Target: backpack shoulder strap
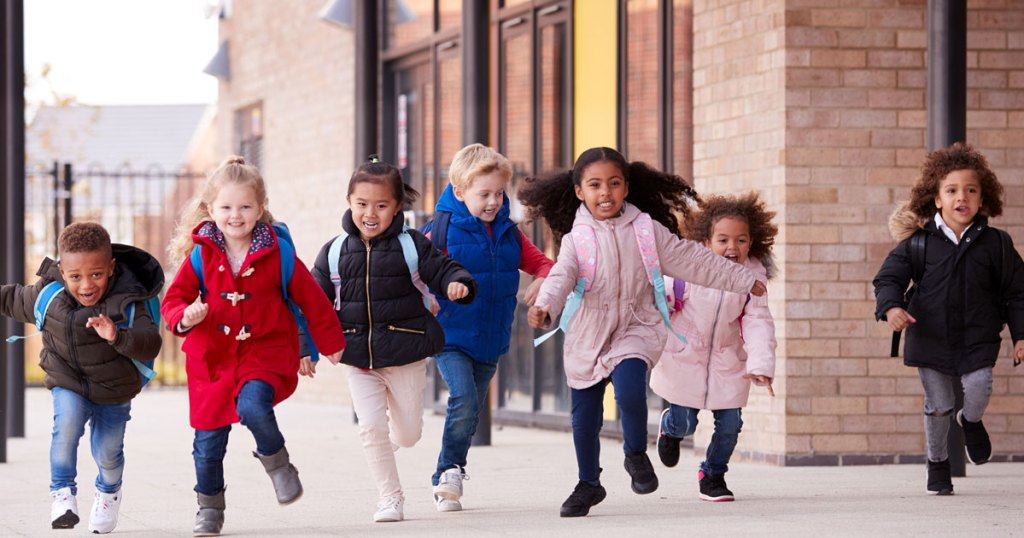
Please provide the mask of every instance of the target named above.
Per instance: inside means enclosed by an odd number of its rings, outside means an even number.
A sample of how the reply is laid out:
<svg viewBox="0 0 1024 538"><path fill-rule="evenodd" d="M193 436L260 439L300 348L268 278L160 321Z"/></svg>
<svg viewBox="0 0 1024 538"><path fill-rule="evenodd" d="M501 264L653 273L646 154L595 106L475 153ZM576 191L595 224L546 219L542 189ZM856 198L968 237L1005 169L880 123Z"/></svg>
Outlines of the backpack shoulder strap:
<svg viewBox="0 0 1024 538"><path fill-rule="evenodd" d="M37 298L34 305L35 325L38 331L42 330L45 320L46 313L52 302L59 292L63 292L65 288L59 281L52 281L44 286Z"/></svg>
<svg viewBox="0 0 1024 538"><path fill-rule="evenodd" d="M685 344L689 343L684 336L675 331L671 324L664 280L660 268L660 261L654 231L652 218L646 213L641 213L633 222L633 229L647 277L654 289L655 304L668 330Z"/></svg>
<svg viewBox="0 0 1024 538"><path fill-rule="evenodd" d="M278 222L273 224L272 226L277 236L277 240L281 263L282 285L282 292L286 300L290 300L288 288L294 272L295 254L295 250L294 245L287 227L282 223Z"/></svg>
<svg viewBox="0 0 1024 538"><path fill-rule="evenodd" d="M403 256L413 284L423 297L424 305L431 312L435 300L426 285L422 280L419 273L419 256L412 236L410 232L413 228L405 227L398 237L403 252Z"/></svg>
<svg viewBox="0 0 1024 538"><path fill-rule="evenodd" d="M206 290L204 278L204 265L202 257L201 245L195 245L190 254L189 258L191 266L198 280L201 298L206 296Z"/></svg>
<svg viewBox="0 0 1024 538"><path fill-rule="evenodd" d="M596 236L593 228L585 224L576 224L571 232L578 262L578 278L572 293L567 300L561 314L560 320L557 328L534 339L534 347L538 346L560 330L564 333L571 319L582 303L585 292L591 288L597 271L597 257Z"/></svg>
<svg viewBox="0 0 1024 538"><path fill-rule="evenodd" d="M1001 292L1004 297L1012 285L1013 281L1013 257L1010 253L1014 247L1011 238L1007 232L1001 229L995 228L999 233L1001 240Z"/></svg>
<svg viewBox="0 0 1024 538"><path fill-rule="evenodd" d="M910 249L910 257L912 272L912 278L914 283L919 283L923 277L926 265L927 233L923 230L918 230L911 236L909 245Z"/></svg>
<svg viewBox="0 0 1024 538"><path fill-rule="evenodd" d="M451 216L451 213L447 211L437 211L431 222L429 228L425 223L424 227L427 227L430 232L430 238L433 245L443 253L446 253L447 241L447 233Z"/></svg>
<svg viewBox="0 0 1024 538"><path fill-rule="evenodd" d="M340 310L341 302L341 293L340 295L341 280L339 271L340 257L343 245L347 237L347 234L343 229L340 235L335 238L331 243L328 252L328 262L330 278L335 290L335 310Z"/></svg>

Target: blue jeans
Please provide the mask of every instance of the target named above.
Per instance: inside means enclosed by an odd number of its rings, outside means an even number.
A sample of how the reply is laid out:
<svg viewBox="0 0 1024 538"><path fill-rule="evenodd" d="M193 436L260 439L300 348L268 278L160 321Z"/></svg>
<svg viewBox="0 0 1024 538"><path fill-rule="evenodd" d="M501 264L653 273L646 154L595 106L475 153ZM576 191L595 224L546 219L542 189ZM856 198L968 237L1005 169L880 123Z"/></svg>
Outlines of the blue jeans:
<svg viewBox="0 0 1024 538"><path fill-rule="evenodd" d="M127 422L130 418L131 403L113 404L96 404L74 392L60 387L53 387L52 392L54 418L50 454L51 479L50 490L57 490L69 486L73 494L77 494L77 452L80 438L84 435L85 425L89 421L91 453L98 466L98 473L95 484L97 490L104 493L115 493L121 489L124 466L123 442Z"/></svg>
<svg viewBox="0 0 1024 538"><path fill-rule="evenodd" d="M477 427L481 410L488 404L487 395L488 386L496 371L498 365L479 362L459 351L446 351L435 356L435 363L449 390L446 418L442 438L442 446L438 459L437 468L432 478L432 484L436 486L442 473L446 470L458 467L464 469L470 444Z"/></svg>
<svg viewBox="0 0 1024 538"><path fill-rule="evenodd" d="M574 443L579 472L579 480L595 485L599 484L601 470L599 458L600 454L600 441L599 436L604 420L604 392L609 379L605 379L590 387L583 389L571 389L571 417ZM645 453L647 448L647 365L642 359L626 359L619 363L612 372L610 379L614 389L615 399L620 409L624 441L624 451L626 455Z"/></svg>
<svg viewBox="0 0 1024 538"><path fill-rule="evenodd" d="M715 422L714 432L706 452L706 459L701 463L700 468L706 474L720 475L728 472L728 463L735 449L742 426L741 412L740 408L712 410ZM698 409L671 404L668 413L665 413L661 422L661 431L665 434L673 437L682 438L692 435L696 430L698 422Z"/></svg>
<svg viewBox="0 0 1024 538"><path fill-rule="evenodd" d="M250 380L243 386L236 399L236 409L242 424L252 432L256 442L257 452L261 455L268 456L276 453L284 447L285 441L278 427L272 404L274 391L270 385L262 381ZM226 451L231 424L214 430L196 430L193 446L193 452L197 481L195 491L207 495L216 495L224 490L224 478L223 461Z"/></svg>

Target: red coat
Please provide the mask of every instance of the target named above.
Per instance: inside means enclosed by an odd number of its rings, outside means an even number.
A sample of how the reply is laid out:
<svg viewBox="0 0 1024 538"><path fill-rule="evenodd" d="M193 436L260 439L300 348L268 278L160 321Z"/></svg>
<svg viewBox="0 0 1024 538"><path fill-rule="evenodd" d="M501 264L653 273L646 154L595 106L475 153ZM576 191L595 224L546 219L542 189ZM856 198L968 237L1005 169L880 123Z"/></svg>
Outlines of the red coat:
<svg viewBox="0 0 1024 538"><path fill-rule="evenodd" d="M190 421L193 428L203 430L216 429L239 421L234 400L246 381L258 379L274 387L274 405L293 394L298 382L299 348L296 324L283 298L280 254L272 227L260 224L254 229L253 244L237 277L233 276L223 246L223 237L212 222L200 223L193 233L193 240L202 250L208 312L204 320L184 333L182 349L185 353L190 403ZM310 332L319 350L327 355L344 349L345 342L341 327L331 304L304 264L296 257L288 294L307 317ZM187 258L180 267L163 300L161 311L172 331L176 331L185 309L199 294L199 281ZM233 292L249 294L235 305L222 295ZM250 336L239 339L242 327Z"/></svg>

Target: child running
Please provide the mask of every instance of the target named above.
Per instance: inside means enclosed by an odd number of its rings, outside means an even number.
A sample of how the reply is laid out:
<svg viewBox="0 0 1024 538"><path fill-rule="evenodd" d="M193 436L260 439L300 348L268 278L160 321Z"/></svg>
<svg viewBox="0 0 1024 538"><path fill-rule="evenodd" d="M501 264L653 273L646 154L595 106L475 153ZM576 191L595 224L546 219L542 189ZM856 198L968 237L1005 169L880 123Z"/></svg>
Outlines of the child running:
<svg viewBox="0 0 1024 538"><path fill-rule="evenodd" d="M343 234L324 245L314 265L313 274L334 305L350 342L341 360L346 366L350 391L359 426L362 444L380 495L374 522L391 522L404 520L404 497L394 453L398 447L411 447L422 437L426 358L442 351L445 343L443 329L426 305L423 284L451 301L469 305L475 295L475 281L463 267L438 251L423 234L403 226L403 208L414 201L419 194L404 183L398 169L371 156L371 161L357 168L349 182L347 198L350 207L342 218ZM312 372L315 366L303 357L303 371ZM406 260L417 259L414 274Z"/></svg>
<svg viewBox="0 0 1024 538"><path fill-rule="evenodd" d="M88 526L90 533L107 534L115 529L122 497L122 480L125 463L124 437L133 399L141 390L144 381L135 362L155 359L161 348L160 330L143 303L157 296L164 286L164 273L155 257L136 247L111 243L109 234L100 224L83 222L67 225L58 238L59 262L45 258L36 274L41 277L32 287L13 284L0 286L0 314L21 322L39 325L43 341L39 364L45 374L45 386L51 390L54 417L50 453L51 525L53 529L73 528L80 520L77 507L77 452L87 421L90 426L91 453L99 469L95 483L96 492ZM36 303L54 281L62 286L47 306L42 304L44 320L36 320Z"/></svg>
<svg viewBox="0 0 1024 538"><path fill-rule="evenodd" d="M526 290L525 302L531 304L553 263L529 240L509 217L510 209L506 189L513 173L508 159L491 148L473 143L457 152L449 168L450 184L439 198L429 234L432 243L468 269L479 286L478 299L470 305L460 305L440 298L441 309L438 318L445 331L445 350L435 356L435 362L449 390L447 411L436 471L432 477L434 502L439 512L460 511L468 451L483 408L488 405L487 392L501 356L508 353L520 279L520 270L537 277Z"/></svg>
<svg viewBox="0 0 1024 538"><path fill-rule="evenodd" d="M666 339L667 311L660 313L655 301L664 301L663 291L656 293L652 281L662 287L661 273L649 267L657 262L668 276L737 293L763 295L766 289L750 270L727 260L696 243L680 239L674 210L687 214L697 195L682 178L652 169L642 162L629 162L616 150L600 146L583 151L571 170L528 182L518 195L533 217L543 216L554 232L562 236L558 259L527 316L531 327L548 327L564 308L568 294L586 284L588 288L574 316L561 322L566 332L563 352L564 368L571 393L573 434L580 480L561 508L561 517L583 517L607 495L600 482L599 435L603 422L603 399L606 385L611 382L621 412L625 459L624 464L634 493L647 494L657 490L658 480L647 454L647 431L646 374L662 354ZM594 273L578 283L585 269Z"/></svg>
<svg viewBox="0 0 1024 538"><path fill-rule="evenodd" d="M895 333L907 329L903 364L917 368L924 392L924 428L927 446L927 494L953 495L948 449L948 431L955 405L954 380L959 376L963 387L963 408L954 417L963 428L968 458L975 464L983 464L991 458L992 445L982 420L992 392L992 370L1000 350L1002 325L1009 324L1015 365L1024 357L1024 276L1022 261L1007 233L988 225L988 219L1001 215L1004 189L982 154L968 144L958 143L928 154L909 198L890 218L889 229L898 244L888 255L874 279L877 320L886 321ZM908 283L914 282L913 292L907 292Z"/></svg>
<svg viewBox="0 0 1024 538"><path fill-rule="evenodd" d="M673 327L689 340L685 346L677 339L669 338L664 354L651 373L651 389L671 404L661 415L658 442L659 458L666 467L674 467L679 461L681 439L694 433L698 423L698 410L711 410L714 418L714 431L698 473L700 499L716 502L735 500L724 479L742 426L741 409L747 402L751 383L768 388L769 394L774 395L771 385L774 375L776 342L774 324L765 296L753 297L747 294L728 293L677 279L673 286L675 310L671 317ZM751 270L759 280L770 280L774 275L772 249L777 228L771 221L774 215L754 192L741 196L711 196L703 198L699 212L691 216L686 228L687 237L710 248L714 253Z"/></svg>
<svg viewBox="0 0 1024 538"><path fill-rule="evenodd" d="M292 248L282 249L283 238L272 225L275 221L269 211L265 182L258 170L239 157L230 157L209 176L201 192L187 204L169 249L173 260L184 260L165 295L161 310L176 335L184 336L190 407L190 422L195 431L193 450L197 481L195 488L199 506L193 531L194 536L219 535L224 522L225 484L223 463L232 424L240 421L252 434L257 445L254 454L271 478L278 502L283 505L296 501L303 492L296 468L292 465L272 407L289 397L298 386L299 346L297 326L285 298L284 265L293 266L286 292L308 318L309 330L318 348L336 360L345 344L341 328L326 298ZM195 255L202 259L197 273ZM282 259L289 252L294 260Z"/></svg>

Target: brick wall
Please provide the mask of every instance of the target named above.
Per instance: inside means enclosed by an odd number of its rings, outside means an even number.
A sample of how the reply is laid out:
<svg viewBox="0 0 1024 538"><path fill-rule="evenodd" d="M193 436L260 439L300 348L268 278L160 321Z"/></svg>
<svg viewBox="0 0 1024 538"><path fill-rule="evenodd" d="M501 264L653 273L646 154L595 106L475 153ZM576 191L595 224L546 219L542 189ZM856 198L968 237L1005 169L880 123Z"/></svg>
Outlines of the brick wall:
<svg viewBox="0 0 1024 538"><path fill-rule="evenodd" d="M779 445L770 434L784 433L784 457L774 458L789 464L919 461L924 453L921 412L922 392L915 371L888 357L890 330L873 320L873 275L893 244L885 224L896 202L906 198L926 150L926 1L792 1L784 2L714 1L695 6L695 170L703 189L730 191L758 185L780 215L782 277L769 288L780 329L780 398L785 411L755 398L750 411L769 405L766 417L748 411L741 451L779 456ZM1024 158L1024 5L1010 1L971 2L968 18L968 140L984 152L1007 189L1006 215L994 222L1020 239L1024 233L1022 175ZM1024 384L1005 359L997 365L991 406L985 420L999 459L1022 455L1024 443Z"/></svg>
<svg viewBox="0 0 1024 538"><path fill-rule="evenodd" d="M715 2L695 2L693 8L693 151L695 187L700 192L742 192L757 188L776 214L782 236L776 243L776 256L783 262L804 255L804 249L791 250L786 239L793 231L780 224L787 218L785 172L785 106L783 1ZM769 284L770 306L774 315L779 339L776 368L775 399L768 397L764 389L753 387L748 407L744 409L744 428L737 455L777 462L789 449L785 422L789 364L793 351L787 352L787 331L808 331L806 326L789 327L791 314L786 310L786 300L809 295L809 284L789 281L783 264L783 273ZM695 446L702 450L709 440L712 429L710 420L705 420L695 439Z"/></svg>
<svg viewBox="0 0 1024 538"><path fill-rule="evenodd" d="M322 4L303 0L283 0L272 2L233 2L230 18L221 21L220 36L230 42L231 81L221 82L218 102L217 139L218 154L237 153L237 137L234 131L234 111L262 101L264 133L262 174L268 183L271 211L277 219L287 222L296 241L299 256L310 266L323 243L335 235L347 204L345 200L347 181L353 170L353 33L320 20L317 14ZM321 374L311 383L304 381L296 397L314 397L348 403L347 386L341 379L340 370L324 363Z"/></svg>

